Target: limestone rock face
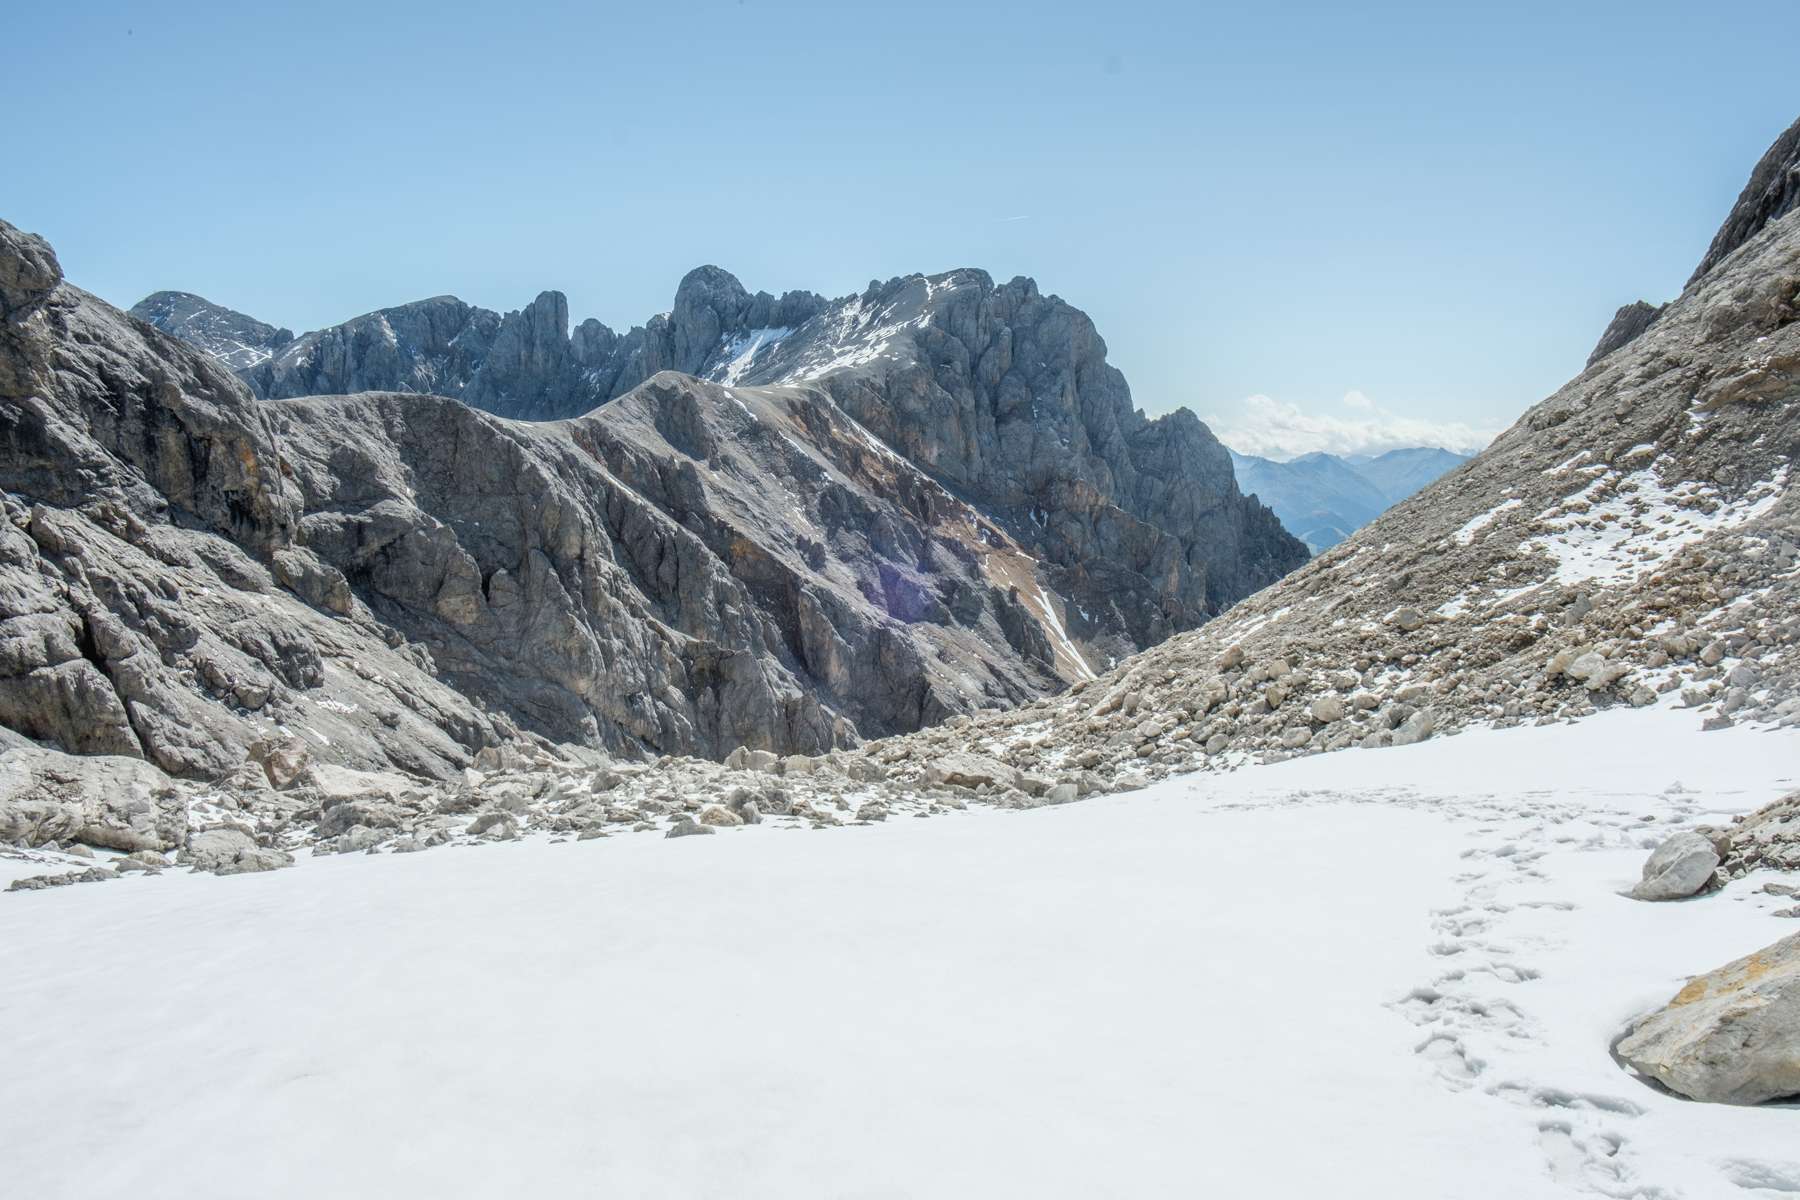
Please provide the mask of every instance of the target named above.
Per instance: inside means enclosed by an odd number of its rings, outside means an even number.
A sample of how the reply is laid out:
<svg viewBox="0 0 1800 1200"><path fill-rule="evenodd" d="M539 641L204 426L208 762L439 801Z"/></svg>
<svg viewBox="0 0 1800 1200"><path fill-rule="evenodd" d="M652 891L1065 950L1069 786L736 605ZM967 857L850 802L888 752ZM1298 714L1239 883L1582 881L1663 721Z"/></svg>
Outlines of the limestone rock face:
<svg viewBox="0 0 1800 1200"><path fill-rule="evenodd" d="M77 752L146 758L174 775L216 776L235 767L274 723L288 723L351 765L392 765L425 775L446 773L478 746L504 736L491 717L436 680L390 629L314 607L279 584L270 568L300 537L303 501L267 412L221 364L61 281L54 257L40 239L0 225L0 596L0 722L14 737Z"/></svg>
<svg viewBox="0 0 1800 1200"><path fill-rule="evenodd" d="M1616 1049L1620 1058L1637 1071L1694 1100L1735 1104L1753 1104L1800 1095L1800 937L1799 933L1692 980L1667 1005L1636 1023Z"/></svg>
<svg viewBox="0 0 1800 1200"><path fill-rule="evenodd" d="M300 336L272 357L243 372L243 376L259 396L270 397L383 390L457 394L468 387L484 362L500 331L501 316L446 295L366 314L337 326Z"/></svg>
<svg viewBox="0 0 1800 1200"><path fill-rule="evenodd" d="M733 276L717 267L703 266L689 273L679 284L672 310L622 334L591 318L571 329L566 296L547 290L521 310L504 315L441 296L384 309L278 344L270 354L230 363L260 397L281 398L374 391L396 391L449 396L507 418L550 420L579 416L630 390L664 369L700 375L751 330L766 335L800 326L825 307L824 299L807 292L749 294ZM214 336L212 325L268 328L246 316L211 306L207 322L165 314L175 293L156 293L132 311L217 356L233 350L235 342Z"/></svg>
<svg viewBox="0 0 1800 1200"><path fill-rule="evenodd" d="M997 286L983 271L965 269L940 275L900 277L835 302L787 336L712 369L752 384L818 383L877 440L1004 524L1032 556L1055 568L1055 590L1073 600L1078 613L1105 614L1125 629L1122 638L1083 616L1072 622L1075 637L1099 635L1109 653L1134 650L1195 625L1304 562L1306 551L1261 503L1239 494L1229 454L1193 414L1183 408L1153 420L1134 408L1123 376L1106 361L1106 345L1086 315L1022 277Z"/></svg>

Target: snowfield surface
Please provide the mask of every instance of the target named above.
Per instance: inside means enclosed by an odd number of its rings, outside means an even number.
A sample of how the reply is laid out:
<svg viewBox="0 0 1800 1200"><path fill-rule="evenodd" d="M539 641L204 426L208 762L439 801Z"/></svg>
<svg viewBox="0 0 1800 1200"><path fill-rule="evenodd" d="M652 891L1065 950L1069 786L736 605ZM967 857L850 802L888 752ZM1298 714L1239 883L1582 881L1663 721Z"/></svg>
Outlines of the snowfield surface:
<svg viewBox="0 0 1800 1200"><path fill-rule="evenodd" d="M1650 845L1673 828L1753 808L1796 785L1800 735L1738 728L1700 735L1691 712L1607 712L1578 725L1467 733L1399 749L1343 752L1167 782L1139 793L1020 813L986 811L821 832L755 827L675 841L648 836L307 860L298 869L225 879L176 873L0 897L0 1126L7 1193L22 1196L1144 1196L1457 1198L1565 1196L1790 1197L1800 1189L1800 1111L1697 1106L1654 1091L1614 1065L1607 1048L1626 1022L1702 972L1791 931L1753 877L1701 901L1656 906L1622 899Z"/></svg>

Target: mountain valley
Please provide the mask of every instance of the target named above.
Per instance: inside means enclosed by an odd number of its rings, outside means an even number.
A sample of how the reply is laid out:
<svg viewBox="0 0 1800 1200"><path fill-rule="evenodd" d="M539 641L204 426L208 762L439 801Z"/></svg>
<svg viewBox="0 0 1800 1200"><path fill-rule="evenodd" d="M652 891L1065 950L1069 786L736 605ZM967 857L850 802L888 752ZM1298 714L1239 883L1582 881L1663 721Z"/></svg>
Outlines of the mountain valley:
<svg viewBox="0 0 1800 1200"><path fill-rule="evenodd" d="M968 269L893 278L844 297L750 292L718 266L688 272L669 311L623 333L570 315L557 291L504 315L441 295L298 335L185 292L156 292L125 313L66 280L50 243L0 220L0 937L29 967L0 980L0 1009L14 1017L0 1115L23 1135L11 1169L33 1194L226 1194L255 1178L279 1193L740 1195L1143 1194L1772 1198L1800 1192L1792 1133L1800 975L1800 121L1769 147L1678 297L1621 307L1582 370L1470 457L1431 447L1277 460L1233 454L1187 409L1147 417L1087 315L1033 283Z"/></svg>

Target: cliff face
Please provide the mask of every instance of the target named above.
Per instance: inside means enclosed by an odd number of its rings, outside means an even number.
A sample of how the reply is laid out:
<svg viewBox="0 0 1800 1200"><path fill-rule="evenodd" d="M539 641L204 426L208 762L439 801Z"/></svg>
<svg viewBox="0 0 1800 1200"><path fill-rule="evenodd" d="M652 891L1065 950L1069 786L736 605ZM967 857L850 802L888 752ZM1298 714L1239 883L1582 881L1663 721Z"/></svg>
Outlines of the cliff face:
<svg viewBox="0 0 1800 1200"><path fill-rule="evenodd" d="M885 443L957 493L989 511L1057 572L1057 585L1085 612L1112 610L1135 650L1198 623L1305 561L1306 551L1261 504L1238 493L1228 453L1192 413L1182 409L1151 421L1133 407L1125 378L1106 361L1106 346L1085 314L1022 278L997 286L981 271L896 279L835 303L794 331L775 330L743 350L727 343L707 370L748 383L816 383Z"/></svg>
<svg viewBox="0 0 1800 1200"><path fill-rule="evenodd" d="M54 255L40 239L0 223L0 523L0 721L12 734L77 751L145 756L175 774L215 774L242 760L245 746L280 720L291 720L332 741L348 761L393 762L426 772L443 769L494 729L370 630L351 629L281 590L275 581L292 553L303 509L268 414L223 366L63 282ZM392 682L371 686L363 670ZM314 698L342 707L315 710Z"/></svg>

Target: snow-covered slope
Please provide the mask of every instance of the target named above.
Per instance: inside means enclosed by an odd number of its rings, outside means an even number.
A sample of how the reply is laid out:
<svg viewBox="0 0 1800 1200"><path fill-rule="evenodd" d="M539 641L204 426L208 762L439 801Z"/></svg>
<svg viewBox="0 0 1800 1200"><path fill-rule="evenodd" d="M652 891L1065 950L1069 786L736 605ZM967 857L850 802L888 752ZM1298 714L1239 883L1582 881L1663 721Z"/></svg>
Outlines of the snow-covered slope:
<svg viewBox="0 0 1800 1200"><path fill-rule="evenodd" d="M1800 1187L1791 1111L1724 1109L1672 1100L1626 1075L1606 1053L1612 1034L1697 972L1782 933L1754 879L1690 906L1649 906L1622 899L1648 844L1670 829L1760 805L1800 775L1800 734L1699 733L1676 713L1627 711L1573 726L1493 732L1167 781L1137 794L1015 814L985 810L815 834L787 819L704 839L530 840L469 852L303 859L299 869L234 879L173 875L0 898L0 942L23 969L0 974L0 1128L8 1129L8 1187L35 1197L514 1195L753 1196L1233 1195L1271 1198L1776 1197ZM0 869L38 872L63 856L37 851Z"/></svg>

